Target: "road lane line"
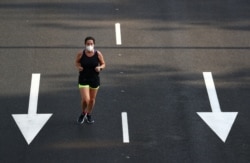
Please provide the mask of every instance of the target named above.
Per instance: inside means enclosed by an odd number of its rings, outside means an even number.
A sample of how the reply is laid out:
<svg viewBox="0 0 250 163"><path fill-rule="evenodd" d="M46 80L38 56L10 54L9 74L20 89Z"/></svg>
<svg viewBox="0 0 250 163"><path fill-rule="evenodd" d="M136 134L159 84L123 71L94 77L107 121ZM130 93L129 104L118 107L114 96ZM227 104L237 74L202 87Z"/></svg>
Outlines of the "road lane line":
<svg viewBox="0 0 250 163"><path fill-rule="evenodd" d="M116 39L116 43L117 45L121 45L122 44L121 39L121 34L120 23L116 23L115 25Z"/></svg>
<svg viewBox="0 0 250 163"><path fill-rule="evenodd" d="M128 126L127 113L126 112L122 112L121 114L122 120L122 124L123 138L123 142L125 143L129 143L129 133Z"/></svg>

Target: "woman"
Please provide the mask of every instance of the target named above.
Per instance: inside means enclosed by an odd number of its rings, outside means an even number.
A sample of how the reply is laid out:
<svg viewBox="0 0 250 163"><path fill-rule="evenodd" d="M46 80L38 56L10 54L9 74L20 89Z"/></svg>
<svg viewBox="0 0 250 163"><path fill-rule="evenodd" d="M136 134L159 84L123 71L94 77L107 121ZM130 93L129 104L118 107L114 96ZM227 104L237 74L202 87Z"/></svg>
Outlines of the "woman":
<svg viewBox="0 0 250 163"><path fill-rule="evenodd" d="M94 50L95 40L93 37L86 37L85 40L85 49L78 52L75 63L76 66L79 71L78 85L80 90L81 100L82 112L77 121L82 124L86 120L87 123L94 123L94 121L91 117L91 114L94 107L96 97L100 84L99 72L103 69L105 68L105 62L102 54L100 51Z"/></svg>

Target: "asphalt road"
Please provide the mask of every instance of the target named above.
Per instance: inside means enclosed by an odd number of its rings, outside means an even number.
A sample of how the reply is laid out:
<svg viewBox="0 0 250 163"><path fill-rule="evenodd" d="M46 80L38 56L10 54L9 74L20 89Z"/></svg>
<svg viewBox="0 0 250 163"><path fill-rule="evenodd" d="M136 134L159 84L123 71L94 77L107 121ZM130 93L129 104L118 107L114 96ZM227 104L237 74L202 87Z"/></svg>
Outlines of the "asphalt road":
<svg viewBox="0 0 250 163"><path fill-rule="evenodd" d="M250 1L244 0L213 0L207 1L191 0L187 1L175 0L161 0L157 1L141 0L124 0L120 1L108 0L99 1L63 0L38 1L34 0L18 1L1 0L0 5L0 36L0 163L22 162L26 163L59 162L108 162L132 162L207 163L250 163L250 114L249 110L250 86L250 53ZM101 85L93 114L96 123L92 125L77 125L76 120L80 112L80 98L77 86L77 71L74 67L74 62L77 51L83 48L84 38L90 35L96 37L96 48L102 52L105 58L107 67L101 74ZM30 144L27 143L11 114L27 114L28 110L32 73L41 73L37 110L37 114L48 113L53 114ZM213 112L211 107L202 72L212 72L214 82L222 112L239 112L224 142L219 136L198 116L197 112ZM122 117L121 112L127 112L129 143L123 143ZM121 31L122 45L116 45L115 23L121 23ZM224 128L218 127L220 131L224 132Z"/></svg>

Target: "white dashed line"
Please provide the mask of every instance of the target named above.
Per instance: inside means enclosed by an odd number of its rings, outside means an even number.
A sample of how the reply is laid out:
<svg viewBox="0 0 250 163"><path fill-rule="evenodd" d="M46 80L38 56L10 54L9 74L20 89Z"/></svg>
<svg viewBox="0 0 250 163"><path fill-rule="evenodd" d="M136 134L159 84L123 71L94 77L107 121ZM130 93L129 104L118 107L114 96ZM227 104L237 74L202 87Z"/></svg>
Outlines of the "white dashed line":
<svg viewBox="0 0 250 163"><path fill-rule="evenodd" d="M115 25L116 39L116 43L117 45L121 45L122 44L121 39L121 34L120 23L116 23Z"/></svg>
<svg viewBox="0 0 250 163"><path fill-rule="evenodd" d="M121 114L122 120L122 124L123 138L123 142L125 143L129 143L129 133L128 126L127 113L126 112L122 112Z"/></svg>

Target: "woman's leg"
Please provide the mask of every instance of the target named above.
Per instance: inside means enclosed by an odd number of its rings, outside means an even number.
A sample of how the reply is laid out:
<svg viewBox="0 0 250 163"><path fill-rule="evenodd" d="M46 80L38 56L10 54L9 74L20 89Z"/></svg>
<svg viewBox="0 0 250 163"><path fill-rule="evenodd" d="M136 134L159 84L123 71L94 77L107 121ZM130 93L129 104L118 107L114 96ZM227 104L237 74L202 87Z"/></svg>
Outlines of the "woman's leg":
<svg viewBox="0 0 250 163"><path fill-rule="evenodd" d="M92 111L94 107L95 103L96 96L98 91L98 88L90 88L89 91L89 101L87 105L87 113L89 113L89 115Z"/></svg>
<svg viewBox="0 0 250 163"><path fill-rule="evenodd" d="M94 120L92 120L91 115L93 108L94 108L96 96L98 91L98 87L96 88L85 87L81 87L80 90L81 97L82 113L78 119L78 123L84 123L84 119L86 118L87 119L87 123L94 123Z"/></svg>
<svg viewBox="0 0 250 163"><path fill-rule="evenodd" d="M90 100L90 89L87 87L82 87L84 88L80 88L81 99L82 113L86 113L88 112L88 108Z"/></svg>
<svg viewBox="0 0 250 163"><path fill-rule="evenodd" d="M95 104L96 94L97 96L98 89L90 89L89 92L90 98L89 102L87 106L87 114L86 119L87 117L87 123L91 123L90 124L94 123L94 119L93 121L91 114Z"/></svg>

